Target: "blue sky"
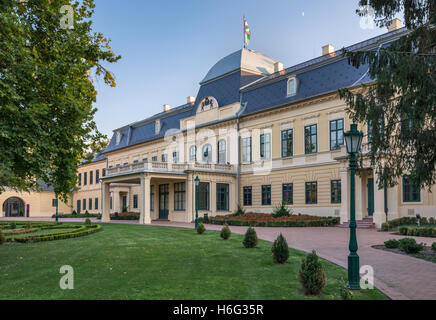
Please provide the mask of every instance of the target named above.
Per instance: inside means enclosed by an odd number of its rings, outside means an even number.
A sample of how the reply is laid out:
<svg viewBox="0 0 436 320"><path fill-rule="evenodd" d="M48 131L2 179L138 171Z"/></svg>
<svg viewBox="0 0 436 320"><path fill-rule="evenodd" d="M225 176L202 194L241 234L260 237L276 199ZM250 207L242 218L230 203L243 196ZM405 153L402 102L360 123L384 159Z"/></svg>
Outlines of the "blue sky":
<svg viewBox="0 0 436 320"><path fill-rule="evenodd" d="M329 43L338 49L386 32L385 28L364 29L360 28L360 17L355 13L359 0L307 0L303 1L289 0L95 0L96 5L93 28L112 40L112 49L123 57L117 64L107 66L116 75L117 88L110 88L101 80L96 83L98 94L96 106L98 110L95 119L100 131L111 136L114 129L145 118L162 111L163 104L169 104L174 107L184 104L188 95L196 96L199 87L199 83L209 70L218 60L243 47L242 18L245 14L252 33L249 48L263 53L281 62L288 67L321 55L321 47Z"/></svg>

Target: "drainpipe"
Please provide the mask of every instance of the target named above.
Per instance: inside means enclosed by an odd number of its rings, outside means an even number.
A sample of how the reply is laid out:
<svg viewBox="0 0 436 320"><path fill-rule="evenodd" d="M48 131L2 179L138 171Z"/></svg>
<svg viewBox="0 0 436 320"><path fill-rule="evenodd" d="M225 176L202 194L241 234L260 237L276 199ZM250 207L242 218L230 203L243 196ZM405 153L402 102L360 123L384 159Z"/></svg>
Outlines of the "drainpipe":
<svg viewBox="0 0 436 320"><path fill-rule="evenodd" d="M384 182L384 209L386 217L386 221L388 221L388 206L387 189L387 184L388 183Z"/></svg>

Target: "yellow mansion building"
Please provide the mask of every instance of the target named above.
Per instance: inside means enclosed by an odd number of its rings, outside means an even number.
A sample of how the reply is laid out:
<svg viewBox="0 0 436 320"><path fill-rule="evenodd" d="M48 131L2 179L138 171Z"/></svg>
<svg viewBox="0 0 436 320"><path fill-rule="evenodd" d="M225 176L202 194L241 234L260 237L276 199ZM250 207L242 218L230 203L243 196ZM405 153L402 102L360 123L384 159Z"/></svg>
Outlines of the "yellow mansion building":
<svg viewBox="0 0 436 320"><path fill-rule="evenodd" d="M285 69L283 64L261 53L244 48L225 57L212 67L201 82L197 97L188 97L186 103L174 108L164 104L162 112L151 117L116 129L108 147L90 163L79 167L79 191L74 192L69 203L60 205L59 212L102 213L102 222L109 221L110 213L126 211L140 213L140 223L147 224L159 219L182 222L192 222L195 216L195 181L198 176L198 205L200 218L206 213L210 216L230 214L240 205L248 212L270 212L284 200L295 213L323 216L340 216L342 223L349 220L349 173L344 142L344 133L350 126L345 103L338 97L338 88L358 88L372 81L368 74L368 65L357 69L349 65L347 59L328 45L322 48L322 56ZM378 228L385 220L418 214L436 217L436 195L412 186L404 176L395 188L380 191L377 186L377 173L368 164L361 175L356 177L356 219L372 218ZM48 190L37 193L19 194L8 191L0 195L3 216L27 215L31 217L50 216L54 213L53 193ZM391 42L408 31L392 27L388 33L351 46L347 50L369 50ZM362 154L370 143L371 133L366 124L360 124L358 128L364 132ZM387 203L383 200L386 191Z"/></svg>

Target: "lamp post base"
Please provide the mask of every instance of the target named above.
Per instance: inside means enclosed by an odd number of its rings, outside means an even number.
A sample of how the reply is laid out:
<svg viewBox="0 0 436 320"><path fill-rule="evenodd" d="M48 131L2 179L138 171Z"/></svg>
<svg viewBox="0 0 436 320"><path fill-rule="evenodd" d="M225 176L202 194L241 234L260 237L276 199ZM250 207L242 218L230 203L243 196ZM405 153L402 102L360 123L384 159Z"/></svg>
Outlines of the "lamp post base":
<svg viewBox="0 0 436 320"><path fill-rule="evenodd" d="M359 260L359 256L355 253L351 253L348 257L348 285L346 286L352 290L360 290L360 279Z"/></svg>

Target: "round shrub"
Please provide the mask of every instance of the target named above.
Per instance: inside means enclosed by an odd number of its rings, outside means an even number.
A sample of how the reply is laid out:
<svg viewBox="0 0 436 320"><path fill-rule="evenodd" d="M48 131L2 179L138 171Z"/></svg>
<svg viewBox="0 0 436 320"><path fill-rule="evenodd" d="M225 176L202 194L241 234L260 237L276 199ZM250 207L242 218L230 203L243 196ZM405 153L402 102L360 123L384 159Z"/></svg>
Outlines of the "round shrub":
<svg viewBox="0 0 436 320"><path fill-rule="evenodd" d="M203 234L205 232L205 228L203 223L199 223L196 230L198 234Z"/></svg>
<svg viewBox="0 0 436 320"><path fill-rule="evenodd" d="M0 245L1 245L6 242L6 239L2 231L0 229Z"/></svg>
<svg viewBox="0 0 436 320"><path fill-rule="evenodd" d="M436 251L436 242L433 242L431 247L433 251Z"/></svg>
<svg viewBox="0 0 436 320"><path fill-rule="evenodd" d="M85 226L91 226L92 224L90 219L88 218L87 217L84 223Z"/></svg>
<svg viewBox="0 0 436 320"><path fill-rule="evenodd" d="M249 227L246 232L244 237L243 244L245 248L253 248L257 246L258 240L256 232L253 227Z"/></svg>
<svg viewBox="0 0 436 320"><path fill-rule="evenodd" d="M16 230L16 223L15 222L11 222L10 225L10 229L14 230L15 228Z"/></svg>
<svg viewBox="0 0 436 320"><path fill-rule="evenodd" d="M286 262L288 260L289 256L289 248L286 240L281 233L280 234L274 242L272 248L273 258L275 263L282 264Z"/></svg>
<svg viewBox="0 0 436 320"><path fill-rule="evenodd" d="M421 244L416 243L416 240L412 238L404 238L399 241L399 248L403 251L410 254L417 253L423 250L424 246L421 242Z"/></svg>
<svg viewBox="0 0 436 320"><path fill-rule="evenodd" d="M312 253L307 255L302 261L301 267L299 273L299 280L306 294L313 295L320 294L326 283L326 279L324 269L314 249Z"/></svg>
<svg viewBox="0 0 436 320"><path fill-rule="evenodd" d="M231 232L229 227L226 223L221 230L221 231L220 235L222 239L226 240L230 238Z"/></svg>
<svg viewBox="0 0 436 320"><path fill-rule="evenodd" d="M385 247L388 248L398 248L399 246L399 241L395 239L390 239L392 240L389 240L385 242L384 243Z"/></svg>

